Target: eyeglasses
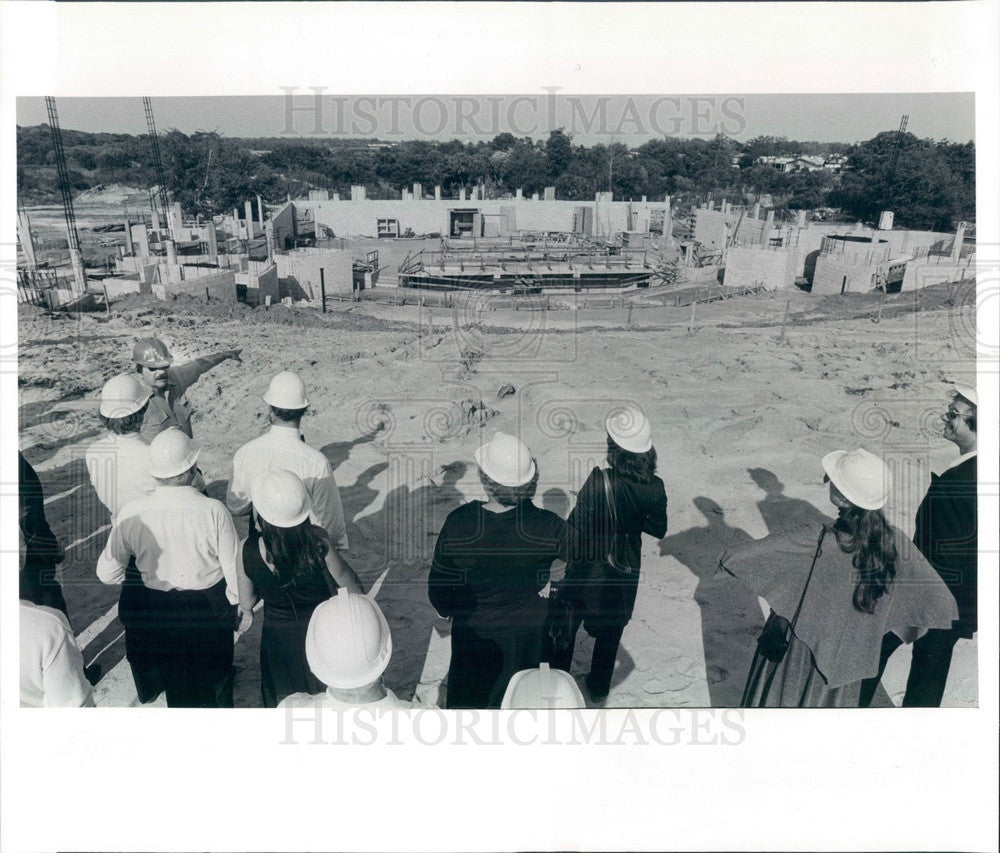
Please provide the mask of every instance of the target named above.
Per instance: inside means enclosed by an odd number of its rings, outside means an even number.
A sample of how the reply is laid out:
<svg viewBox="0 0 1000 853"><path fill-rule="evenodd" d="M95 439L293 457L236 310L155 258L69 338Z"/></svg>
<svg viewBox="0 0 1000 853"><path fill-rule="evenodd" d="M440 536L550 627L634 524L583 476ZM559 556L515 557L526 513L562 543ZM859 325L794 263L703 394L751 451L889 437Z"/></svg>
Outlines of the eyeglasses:
<svg viewBox="0 0 1000 853"><path fill-rule="evenodd" d="M946 413L942 416L942 420L951 421L957 418L963 417L963 413L956 410L952 408L949 408Z"/></svg>

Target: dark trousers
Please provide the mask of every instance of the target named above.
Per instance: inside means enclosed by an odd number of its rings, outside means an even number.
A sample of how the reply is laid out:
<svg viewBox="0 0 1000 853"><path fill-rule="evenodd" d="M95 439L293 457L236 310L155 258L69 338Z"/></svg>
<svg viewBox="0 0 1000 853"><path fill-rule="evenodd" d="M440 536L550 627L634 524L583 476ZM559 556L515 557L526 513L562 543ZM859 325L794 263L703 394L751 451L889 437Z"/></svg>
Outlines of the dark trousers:
<svg viewBox="0 0 1000 853"><path fill-rule="evenodd" d="M54 563L44 565L24 566L19 575L19 597L24 600L40 606L47 606L59 610L68 617L67 605L60 585L56 575L56 567Z"/></svg>
<svg viewBox="0 0 1000 853"><path fill-rule="evenodd" d="M168 706L196 708L233 707L234 610L225 597L225 586L223 582L207 590L162 592L135 585L133 574L127 571L118 613L125 628L126 652L140 701L146 704L165 692Z"/></svg>
<svg viewBox="0 0 1000 853"><path fill-rule="evenodd" d="M923 636L914 642L912 661L902 705L906 707L940 707L948 677L954 647L961 635L955 628L949 629L931 629ZM869 707L889 659L903 642L894 634L890 633L883 638L878 674L874 678L863 680L859 707Z"/></svg>
<svg viewBox="0 0 1000 853"><path fill-rule="evenodd" d="M616 657L625 625L607 625L587 632L595 639L590 672L585 682L593 698L598 699L605 697L609 693ZM570 642L566 648L556 649L548 635L544 637L543 659L549 662L552 667L570 672L575 644L576 633L583 622L583 613L575 609Z"/></svg>

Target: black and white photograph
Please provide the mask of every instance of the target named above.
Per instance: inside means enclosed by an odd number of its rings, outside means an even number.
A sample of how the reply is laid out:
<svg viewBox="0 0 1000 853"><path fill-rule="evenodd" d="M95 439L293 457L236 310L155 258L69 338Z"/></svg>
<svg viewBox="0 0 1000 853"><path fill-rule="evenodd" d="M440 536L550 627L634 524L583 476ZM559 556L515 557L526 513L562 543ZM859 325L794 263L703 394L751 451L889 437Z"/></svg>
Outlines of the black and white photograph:
<svg viewBox="0 0 1000 853"><path fill-rule="evenodd" d="M517 14L540 25L526 41L537 48L572 14L596 23L630 15L656 33L675 15L699 32L688 56L714 55L709 4L542 4L378 4L370 18L355 4L150 4L122 31L132 40L163 24L179 49L176 81L152 61L170 49L124 41L120 78L68 77L115 43L95 44L96 20L59 8L65 52L7 80L3 93L3 748L19 769L2 771L6 849L995 849L996 779L968 780L984 817L948 834L928 809L962 800L961 773L996 768L998 248L997 143L996 46L954 44L960 18L996 32L997 12L971 1L939 32L936 5L754 4L801 13L818 28L837 9L874 29L913 9L912 31L883 57L804 72L800 86L766 71L641 75L611 45L668 69L651 36L616 25L604 38L577 23L552 60L482 85ZM832 831L708 828L714 787L742 792L727 821L759 822L767 795L790 797L815 821L855 772L862 819ZM124 795L127 813L110 828L59 823L30 830L26 816L67 796L41 787L49 774L73 776L75 806ZM275 806L319 808L321 784L343 835L308 817L289 834L265 815L225 828L222 813L284 778ZM274 26L271 60L252 63L266 37L235 33L217 57L170 16L187 14L222 33L228 8ZM289 66L338 25L371 44L356 68L343 56ZM556 827L603 778L613 779L631 828L595 813ZM183 785L195 796L236 785L151 837L166 814L149 804ZM505 20L477 56L445 13L466 5L480 28ZM914 826L876 831L875 793L887 786ZM532 820L485 833L522 785ZM42 18L17 3L6 17L43 46ZM413 825L364 831L402 781L394 819ZM684 816L646 814L688 779ZM440 834L428 825L447 817L449 797L462 814ZM805 69L807 50L765 59ZM339 766L369 787L340 791ZM836 31L826 30L817 51L836 55ZM608 49L608 81L591 64ZM894 62L913 78L878 74Z"/></svg>

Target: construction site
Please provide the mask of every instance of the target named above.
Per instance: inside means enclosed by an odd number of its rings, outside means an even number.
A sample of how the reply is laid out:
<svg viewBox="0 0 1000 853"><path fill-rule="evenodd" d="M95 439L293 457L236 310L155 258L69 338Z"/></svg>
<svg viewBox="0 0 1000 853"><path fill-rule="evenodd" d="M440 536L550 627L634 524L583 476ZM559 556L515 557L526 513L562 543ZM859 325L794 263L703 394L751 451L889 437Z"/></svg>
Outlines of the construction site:
<svg viewBox="0 0 1000 853"><path fill-rule="evenodd" d="M679 206L669 198L621 200L600 192L589 202L555 199L555 190L494 200L478 185L451 199L413 184L396 199L369 199L360 185L345 199L325 190L271 204L258 197L215 217L191 217L167 194L162 176L155 188L114 188L73 196L66 181L61 205L18 210L19 441L44 486L47 516L67 555L58 572L85 663L103 668L94 692L98 706L136 706L114 588L97 583L93 570L111 522L88 481L83 453L102 432L96 409L103 381L132 366L127 357L138 336L162 337L178 363L226 348L242 350L243 364L223 363L187 393L208 495L224 498L235 450L268 427L262 394L276 371L295 370L306 383L311 407L302 425L304 440L327 456L341 490L353 566L387 615L395 649L385 682L401 697L439 702L448 670L449 627L426 600L426 575L437 533L451 509L482 494L472 452L498 429L523 437L541 471L537 502L565 518L587 473L604 455L603 419L622 402L636 402L649 416L669 501L669 533L661 542L643 538L643 578L605 707L736 707L764 617L747 589L715 574L719 552L799 521L833 517L819 459L832 450L862 445L885 454L896 479L887 514L907 536L932 472L948 467L954 454L937 427L955 382L975 384L975 226L963 223L952 233L897 229L888 210L873 227L717 200ZM958 643L944 705L978 704L976 640ZM259 705L258 622L237 644L236 705ZM909 660L907 646L891 660L875 705L900 704ZM585 673L593 643L581 638L573 671ZM55 152L60 152L58 116L49 101ZM146 100L151 145L158 135Z"/></svg>

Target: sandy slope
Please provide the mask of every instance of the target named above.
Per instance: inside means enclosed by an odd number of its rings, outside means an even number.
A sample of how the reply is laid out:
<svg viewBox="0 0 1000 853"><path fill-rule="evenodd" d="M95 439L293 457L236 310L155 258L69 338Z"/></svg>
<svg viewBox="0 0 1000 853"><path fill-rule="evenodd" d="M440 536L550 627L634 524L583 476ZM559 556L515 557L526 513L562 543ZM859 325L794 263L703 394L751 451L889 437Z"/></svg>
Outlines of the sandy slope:
<svg viewBox="0 0 1000 853"><path fill-rule="evenodd" d="M635 401L650 414L669 500L670 531L661 543L646 540L636 616L627 629L608 706L720 706L737 702L762 618L756 600L732 580L712 579L715 561L721 549L794 520L830 512L818 458L828 450L863 445L888 457L897 474L892 519L907 532L931 471L946 467L956 451L936 435L950 380L968 379L972 356L962 293L949 307L945 288L921 294L922 312L914 315L912 295L890 298L876 326L874 297L823 301L798 293L773 299L747 298L698 308L696 328L688 333L689 309L637 309L630 329L624 312L421 311L414 307L350 306L331 316L134 299L116 307L116 316L55 321L29 308L20 315L21 441L51 495L81 486L51 507L66 537L78 538L103 525L78 460L98 431L93 397L106 377L125 368L134 337L155 332L182 358L242 346L245 365L222 364L190 392L210 492L222 494L232 453L266 426L260 395L272 373L282 368L300 371L315 403L303 426L307 440L328 454L342 489L354 562L368 584L385 575L378 597L392 625L397 651L386 677L401 694L419 690L433 699L447 658L447 627L426 601L425 577L435 535L449 509L481 493L470 461L473 448L496 428L521 433L536 453L541 471L538 501L565 515L575 491L601 453L603 415L618 402ZM76 548L67 567L78 633L113 605L113 596L93 581L93 561L106 534L100 532ZM945 702L962 706L976 703L975 643L960 642ZM239 695L246 705L256 701L254 632L240 643ZM905 679L905 649L891 665L885 685L897 702ZM589 641L578 645L577 670L585 674ZM784 341L779 339L786 298L792 301ZM92 652L115 638L113 625L94 642ZM498 400L497 391L506 382L517 393ZM620 327L605 331L593 326L602 320Z"/></svg>

